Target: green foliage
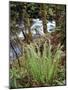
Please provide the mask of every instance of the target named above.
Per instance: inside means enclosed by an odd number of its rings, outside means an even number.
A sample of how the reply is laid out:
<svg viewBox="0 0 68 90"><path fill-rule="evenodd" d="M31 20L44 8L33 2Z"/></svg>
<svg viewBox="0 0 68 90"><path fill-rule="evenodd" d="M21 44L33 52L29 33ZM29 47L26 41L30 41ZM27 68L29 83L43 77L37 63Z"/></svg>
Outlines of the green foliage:
<svg viewBox="0 0 68 90"><path fill-rule="evenodd" d="M34 82L30 82L33 81L37 81L41 86L41 83L49 85L64 85L65 81L64 82L65 77L64 72L66 72L62 69L65 67L59 69L59 67L61 67L60 63L61 57L61 53L62 53L60 44L57 46L52 46L50 40L47 41L49 42L45 42L44 46L43 44L44 49L42 51L42 56L40 50L40 46L39 42L38 45L33 43L34 44L27 45L26 43L26 47L22 47L25 48L24 53L22 57L24 57L24 60L22 59L20 63L21 63L21 71L17 65L17 63L13 63L18 67L12 67L12 69L10 69L10 87L12 88L23 87L27 87L31 85L30 83L34 84L32 83ZM50 15L55 19L56 23L56 24L58 31L56 29L56 31L61 33L61 35L56 33L56 35L55 36L55 32L54 34L55 38L54 36L55 39L57 34L58 35L60 36L59 39L60 40L61 39L60 43L62 44L62 46L65 42L65 22L66 24L65 19L65 13L66 15L65 9L65 5L57 5L53 4L55 5L48 4L30 3L22 2L24 3L20 2L12 2L11 0L10 5L10 41L12 36L12 35L16 37L18 40L20 44L20 41L17 35L18 32L19 34L19 30L20 31L18 27L16 27L18 23L24 22L24 26L25 26L23 30L27 30L28 28L29 35L26 34L26 38L25 41L30 43L31 40L32 42L32 36L30 31L30 27L32 24L32 19L35 18L39 18L43 21L43 25L44 33L46 29L47 31L47 29L46 25ZM56 38L54 43L53 41L53 44L55 44L57 40ZM46 32L46 37L48 36ZM30 79L33 79L31 81L30 80ZM44 42L43 39L42 41ZM51 50L54 49L53 51ZM24 61L24 63L22 62ZM24 65L24 69L23 67ZM19 83L18 81L19 79ZM24 46L24 43L23 44Z"/></svg>
<svg viewBox="0 0 68 90"><path fill-rule="evenodd" d="M53 12L51 8L49 8L49 14L53 16Z"/></svg>
<svg viewBox="0 0 68 90"><path fill-rule="evenodd" d="M17 79L21 78L20 77L20 75L18 69L17 69L13 67L14 68L10 69L10 86L11 84L10 88L17 88L18 87L17 83Z"/></svg>
<svg viewBox="0 0 68 90"><path fill-rule="evenodd" d="M59 44L57 47L54 55L52 54L51 49L52 48L50 44L45 43L44 46L43 54L41 58L40 52L38 47L37 49L38 51L38 53L36 53L35 48L36 47L32 45L32 44L27 46L26 53L26 58L28 69L27 67L28 71L32 74L34 80L37 80L39 82L44 83L44 82L51 85L53 82L53 81L57 74L57 71L61 56L61 49Z"/></svg>

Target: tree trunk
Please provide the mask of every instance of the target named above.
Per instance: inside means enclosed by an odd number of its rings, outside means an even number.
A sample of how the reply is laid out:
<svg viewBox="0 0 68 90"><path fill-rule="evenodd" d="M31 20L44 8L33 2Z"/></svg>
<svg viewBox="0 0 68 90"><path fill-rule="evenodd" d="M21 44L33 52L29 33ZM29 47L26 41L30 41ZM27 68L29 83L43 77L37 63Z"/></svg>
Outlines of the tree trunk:
<svg viewBox="0 0 68 90"><path fill-rule="evenodd" d="M28 31L28 33L26 33L26 42L29 43L30 43L31 40L32 42L32 34L30 28L30 19L28 14L25 9L23 17L24 20L25 30L25 33L27 29Z"/></svg>
<svg viewBox="0 0 68 90"><path fill-rule="evenodd" d="M47 28L46 25L46 16L47 14L45 4L40 4L40 13L42 17L43 25L44 33L45 33Z"/></svg>

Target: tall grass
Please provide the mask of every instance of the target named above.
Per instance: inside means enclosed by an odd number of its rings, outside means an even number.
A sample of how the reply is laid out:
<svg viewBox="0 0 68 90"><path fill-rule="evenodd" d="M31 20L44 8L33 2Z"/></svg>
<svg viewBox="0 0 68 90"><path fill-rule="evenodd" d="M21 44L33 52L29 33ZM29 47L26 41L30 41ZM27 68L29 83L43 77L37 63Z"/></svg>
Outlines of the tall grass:
<svg viewBox="0 0 68 90"><path fill-rule="evenodd" d="M62 53L60 45L58 45L54 52L54 53L53 55L52 49L52 45L50 44L50 40L49 43L45 42L43 46L44 46L44 48L42 56L41 55L39 47L37 45L33 45L31 44L26 46L28 47L24 49L26 49L26 56L27 68L28 72L32 75L33 79L41 83L45 83L51 85L52 85L53 81L57 75L58 70L58 66L61 58L61 51ZM37 48L37 53L36 51Z"/></svg>
<svg viewBox="0 0 68 90"><path fill-rule="evenodd" d="M10 88L17 88L17 79L20 78L19 73L19 72L16 68L12 68L11 70L10 68Z"/></svg>

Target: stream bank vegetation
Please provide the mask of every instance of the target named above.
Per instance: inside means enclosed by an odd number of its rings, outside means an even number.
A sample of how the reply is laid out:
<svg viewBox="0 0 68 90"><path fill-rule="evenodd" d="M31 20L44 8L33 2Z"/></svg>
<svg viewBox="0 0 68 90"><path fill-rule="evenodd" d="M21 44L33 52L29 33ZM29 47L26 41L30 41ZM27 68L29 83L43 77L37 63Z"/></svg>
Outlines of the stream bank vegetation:
<svg viewBox="0 0 68 90"><path fill-rule="evenodd" d="M57 86L61 86L66 85L66 33L65 35L66 27L66 7L65 5L51 4L32 3L20 2L15 2L11 1L9 2L10 12L10 39L10 57L11 55L9 62L9 80L10 88L23 88L38 87L42 87ZM40 34L40 31L36 30L36 33L33 37L33 33L31 31L32 21L33 19L42 20L43 24L43 35ZM54 19L56 23L55 31L51 32L48 32L47 30L47 26L48 20L52 21ZM21 37L19 37L20 35L20 31L23 36ZM37 19L38 18L40 19Z"/></svg>

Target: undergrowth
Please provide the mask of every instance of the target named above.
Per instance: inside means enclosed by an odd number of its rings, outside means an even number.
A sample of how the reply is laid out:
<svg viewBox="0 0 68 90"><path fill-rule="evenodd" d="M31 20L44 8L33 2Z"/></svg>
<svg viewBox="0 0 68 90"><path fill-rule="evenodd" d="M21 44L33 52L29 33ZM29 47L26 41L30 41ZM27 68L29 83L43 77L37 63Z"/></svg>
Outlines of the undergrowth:
<svg viewBox="0 0 68 90"><path fill-rule="evenodd" d="M49 43L47 43L45 42L43 46L44 46L42 57L41 55L39 47L36 45L31 45L33 44L27 45L26 50L26 56L27 68L29 72L33 77L33 79L41 83L46 83L52 85L53 81L57 75L58 71L58 67L61 59L61 55L62 51L61 50L62 46L61 48L60 44L58 45L54 52L54 55L51 50L52 50L52 46L49 41ZM37 48L37 53L36 51Z"/></svg>
<svg viewBox="0 0 68 90"><path fill-rule="evenodd" d="M12 65L12 68L10 68L10 88L28 87L37 86L49 86L54 85L52 86L59 85L64 85L65 83L65 77L64 72L65 74L64 67L61 67L60 63L61 63L62 47L59 43L56 48L53 50L52 51L53 47L53 44L52 46L49 39L48 43L46 40L45 42L42 46L41 48L44 50L40 51L40 45L39 45L35 43L31 43L30 45L26 45L24 48L24 51L23 58L21 58L20 63L21 63L21 67L19 67L19 64L18 66L17 61L13 63L15 64Z"/></svg>

